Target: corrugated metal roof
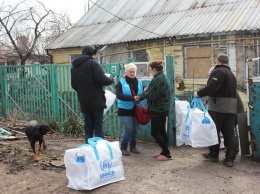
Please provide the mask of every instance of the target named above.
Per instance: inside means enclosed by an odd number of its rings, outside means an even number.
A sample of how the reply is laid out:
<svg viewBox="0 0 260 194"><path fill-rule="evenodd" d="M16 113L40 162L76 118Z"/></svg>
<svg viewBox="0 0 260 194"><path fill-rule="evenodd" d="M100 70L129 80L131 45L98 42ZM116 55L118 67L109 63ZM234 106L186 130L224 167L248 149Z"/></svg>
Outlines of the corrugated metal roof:
<svg viewBox="0 0 260 194"><path fill-rule="evenodd" d="M54 49L65 48L82 47L87 44L97 45L116 44L114 43L126 42L177 36L224 32L248 30L260 30L260 0L99 0L91 8L75 25L75 26L67 31L46 47L46 49Z"/></svg>

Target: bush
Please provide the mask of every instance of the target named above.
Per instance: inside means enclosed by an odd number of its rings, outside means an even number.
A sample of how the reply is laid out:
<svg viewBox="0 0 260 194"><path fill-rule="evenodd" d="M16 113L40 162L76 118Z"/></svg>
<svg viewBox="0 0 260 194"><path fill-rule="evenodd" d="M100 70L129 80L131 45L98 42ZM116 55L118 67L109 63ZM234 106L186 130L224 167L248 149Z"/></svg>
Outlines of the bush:
<svg viewBox="0 0 260 194"><path fill-rule="evenodd" d="M54 131L59 133L65 135L76 137L78 137L84 135L84 131L83 127L84 125L82 120L75 116L70 116L63 124L59 124L57 120L53 119L51 119L48 121L47 122Z"/></svg>

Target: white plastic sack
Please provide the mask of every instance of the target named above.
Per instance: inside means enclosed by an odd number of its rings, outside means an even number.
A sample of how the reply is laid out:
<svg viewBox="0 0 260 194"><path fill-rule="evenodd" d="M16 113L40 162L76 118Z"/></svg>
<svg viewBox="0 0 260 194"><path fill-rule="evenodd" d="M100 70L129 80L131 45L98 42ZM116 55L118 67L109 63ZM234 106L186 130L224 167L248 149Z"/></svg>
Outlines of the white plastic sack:
<svg viewBox="0 0 260 194"><path fill-rule="evenodd" d="M190 103L187 101L178 100L176 97L175 101L175 105L176 121L176 146L180 146L186 144L180 139L180 135L182 126L182 122L186 117L188 110L190 106Z"/></svg>
<svg viewBox="0 0 260 194"><path fill-rule="evenodd" d="M119 147L119 141L109 142L98 137L88 139L90 144L85 144L73 149L69 149L65 151L64 161L66 169L66 175L68 179L68 187L77 190L91 190L98 187L115 182L120 181L125 179L124 175L124 171L122 161L122 155L121 151Z"/></svg>
<svg viewBox="0 0 260 194"><path fill-rule="evenodd" d="M202 103L201 99L194 98L193 100L196 101L196 100L201 101L200 106L202 107L203 111L198 108L190 108L184 121L181 130L181 134L180 139L185 142L185 144L191 145L193 147L206 147L218 144L218 137L216 127L214 122L205 108Z"/></svg>
<svg viewBox="0 0 260 194"><path fill-rule="evenodd" d="M106 90L105 89L106 104L107 107L104 111L104 115L106 113L113 104L116 98L116 95L111 92L112 91Z"/></svg>
<svg viewBox="0 0 260 194"><path fill-rule="evenodd" d="M190 103L188 101L176 100L175 99L175 104L176 120L176 126L177 128L181 126L182 125L183 117L184 115L186 118L186 114L190 106Z"/></svg>

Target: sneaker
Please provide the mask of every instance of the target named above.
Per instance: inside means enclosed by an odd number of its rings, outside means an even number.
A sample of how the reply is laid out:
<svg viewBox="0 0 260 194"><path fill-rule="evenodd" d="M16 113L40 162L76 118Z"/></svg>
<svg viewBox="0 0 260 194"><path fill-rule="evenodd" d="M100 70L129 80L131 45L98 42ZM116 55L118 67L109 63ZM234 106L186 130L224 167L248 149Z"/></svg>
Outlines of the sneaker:
<svg viewBox="0 0 260 194"><path fill-rule="evenodd" d="M211 157L209 153L203 153L202 156L206 159L210 160L212 162L219 162L219 157Z"/></svg>
<svg viewBox="0 0 260 194"><path fill-rule="evenodd" d="M132 152L136 154L140 154L140 151L135 148L131 149L130 152Z"/></svg>
<svg viewBox="0 0 260 194"><path fill-rule="evenodd" d="M126 156L130 156L130 153L126 150L121 150L122 154L122 155Z"/></svg>

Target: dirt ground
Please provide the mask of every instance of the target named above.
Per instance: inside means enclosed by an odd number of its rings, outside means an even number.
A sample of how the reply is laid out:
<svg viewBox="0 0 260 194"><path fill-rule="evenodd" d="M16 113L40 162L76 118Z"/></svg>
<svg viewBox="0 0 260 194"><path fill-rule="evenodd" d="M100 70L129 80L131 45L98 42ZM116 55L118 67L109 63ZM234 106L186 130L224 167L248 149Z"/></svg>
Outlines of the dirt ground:
<svg viewBox="0 0 260 194"><path fill-rule="evenodd" d="M85 142L82 138L69 138L58 135L46 136L47 149L43 151L39 162L33 161L33 153L29 151L29 143L27 139L22 137L22 134L18 134L19 139L15 140L0 140L0 194L30 194L34 193L43 194L52 193L63 194L86 193L101 194L105 193L118 194L137 194L141 193L145 194L170 193L200 194L204 193L215 194L232 193L237 194L241 193L254 194L258 194L260 189L259 179L260 177L260 163L254 162L247 156L238 156L234 163L234 168L226 168L221 162L217 163L212 163L203 159L201 154L208 150L206 148L200 149L191 148L190 146L183 146L170 149L174 160L164 161L157 161L151 157L154 153L160 151L156 144L144 142L138 142L138 148L142 154L132 154L129 156L123 156L123 162L125 174L125 180L100 187L91 191L77 191L67 187L68 181L66 177L66 171L63 160L64 154L66 149L74 148ZM224 158L224 151L221 151L221 158Z"/></svg>

